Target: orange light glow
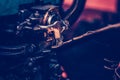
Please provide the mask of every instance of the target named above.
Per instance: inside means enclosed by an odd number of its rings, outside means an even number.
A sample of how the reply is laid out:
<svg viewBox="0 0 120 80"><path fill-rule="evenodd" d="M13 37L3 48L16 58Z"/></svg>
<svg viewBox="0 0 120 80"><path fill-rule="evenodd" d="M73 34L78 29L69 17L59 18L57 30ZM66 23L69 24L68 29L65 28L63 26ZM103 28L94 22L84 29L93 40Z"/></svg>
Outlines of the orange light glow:
<svg viewBox="0 0 120 80"><path fill-rule="evenodd" d="M88 8L102 11L112 12L116 12L117 11L116 8L117 0L87 0L86 4L86 8L90 9Z"/></svg>
<svg viewBox="0 0 120 80"><path fill-rule="evenodd" d="M66 10L70 8L73 3L73 0L64 0L63 6L64 10Z"/></svg>
<svg viewBox="0 0 120 80"><path fill-rule="evenodd" d="M67 78L68 77L66 72L62 72L62 76L63 78Z"/></svg>

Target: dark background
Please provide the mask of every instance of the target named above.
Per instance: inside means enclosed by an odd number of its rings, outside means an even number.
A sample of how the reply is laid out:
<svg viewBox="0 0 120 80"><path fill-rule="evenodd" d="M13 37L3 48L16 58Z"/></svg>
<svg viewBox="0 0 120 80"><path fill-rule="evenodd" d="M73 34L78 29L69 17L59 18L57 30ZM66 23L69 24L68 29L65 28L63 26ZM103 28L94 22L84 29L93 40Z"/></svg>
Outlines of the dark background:
<svg viewBox="0 0 120 80"><path fill-rule="evenodd" d="M113 29L105 31L98 34L96 34L81 40L78 40L62 47L59 49L58 50L58 57L60 62L64 67L68 75L71 79L72 80L113 80L113 74L115 74L111 71L108 71L104 69L104 66L105 64L103 60L105 58L110 58L108 59L119 61L120 59L120 52L119 48L120 40L120 31L119 27L118 29ZM120 15L120 0L87 0L85 8L82 14L76 22L72 27L73 32L68 32L68 34L69 36L66 37L70 38L74 36L78 36L83 34L88 31L95 30L106 26L112 24L119 23ZM70 1L65 7L67 8L70 4ZM69 0L71 1L73 0Z"/></svg>

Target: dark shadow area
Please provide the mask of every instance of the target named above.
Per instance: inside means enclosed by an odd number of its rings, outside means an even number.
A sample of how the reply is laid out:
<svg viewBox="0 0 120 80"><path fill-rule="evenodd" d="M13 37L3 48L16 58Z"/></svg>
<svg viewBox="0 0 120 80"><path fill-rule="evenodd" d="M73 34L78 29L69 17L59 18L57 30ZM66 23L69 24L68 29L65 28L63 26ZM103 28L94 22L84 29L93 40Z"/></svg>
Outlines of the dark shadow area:
<svg viewBox="0 0 120 80"><path fill-rule="evenodd" d="M103 60L105 59L103 58L107 58L118 61L120 60L120 48L119 50L120 44L120 29L111 29L106 31L105 31L89 36L76 41L74 41L68 44L61 47L57 50L58 57L60 62L65 68L66 72L68 72L68 74L71 79L72 80L81 80L79 79L86 80L112 80L113 76L113 75L112 71L108 71L104 69L104 65L105 65Z"/></svg>

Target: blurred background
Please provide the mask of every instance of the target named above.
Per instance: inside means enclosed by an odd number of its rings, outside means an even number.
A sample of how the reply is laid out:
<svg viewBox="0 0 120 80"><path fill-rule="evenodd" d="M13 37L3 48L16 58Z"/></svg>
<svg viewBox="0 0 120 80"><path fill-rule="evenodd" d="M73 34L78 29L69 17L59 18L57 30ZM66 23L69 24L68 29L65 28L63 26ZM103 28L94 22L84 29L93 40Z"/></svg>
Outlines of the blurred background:
<svg viewBox="0 0 120 80"><path fill-rule="evenodd" d="M103 45L102 46L95 42L90 39L87 41L79 42L74 45L74 46L69 45L67 47L71 46L70 51L66 49L63 48L65 51L62 58L63 60L66 63L65 68L72 80L81 80L79 79L86 80L112 80L113 76L111 74L103 77L107 79L104 79L98 78L99 73L104 75L102 71L100 68L101 63L103 66L103 62L99 61L99 59L95 57L98 56L100 56L99 57L107 53L107 56L110 56L110 52L114 55L115 57L116 53L118 53L120 52L114 51L113 47L113 52L109 50L111 49L111 48L107 50L110 51L108 52L102 52L102 51ZM120 0L86 0L85 8L84 9L82 13L83 14L80 14L78 19L75 23L71 28L72 30L69 32L68 33L66 37L69 38L73 37L74 36L78 36L83 34L86 32L98 29L106 26L112 24L119 23L120 21ZM73 2L73 0L65 0L64 9L65 10L67 10ZM103 39L103 41L108 39L108 37L103 37L107 33L103 33L102 37L101 36L98 40L99 42L99 39ZM115 32L114 31L110 31L107 36L113 36ZM120 38L119 37L113 38L115 41ZM117 36L120 34L118 30ZM73 51L72 53L72 48L74 48ZM107 49L105 49L104 51L106 51ZM75 46L77 44L79 45ZM97 37L93 38L94 39ZM63 59L64 58L65 56L65 59ZM81 56L82 54L82 58ZM74 68L73 66L74 64ZM92 79L91 77L92 75ZM93 77L94 75L94 79ZM90 40L92 41L89 41ZM67 53L69 54L66 54ZM120 54L117 54L118 55ZM120 61L120 58L119 59Z"/></svg>
<svg viewBox="0 0 120 80"><path fill-rule="evenodd" d="M84 10L77 21L76 22L73 26L72 29L74 32L73 34L76 36L80 35L86 32L86 31L98 29L107 25L117 23L120 21L120 14L119 16L120 10L120 0L86 0L86 2ZM65 0L65 5L63 6L66 11L70 6L72 4L73 0Z"/></svg>

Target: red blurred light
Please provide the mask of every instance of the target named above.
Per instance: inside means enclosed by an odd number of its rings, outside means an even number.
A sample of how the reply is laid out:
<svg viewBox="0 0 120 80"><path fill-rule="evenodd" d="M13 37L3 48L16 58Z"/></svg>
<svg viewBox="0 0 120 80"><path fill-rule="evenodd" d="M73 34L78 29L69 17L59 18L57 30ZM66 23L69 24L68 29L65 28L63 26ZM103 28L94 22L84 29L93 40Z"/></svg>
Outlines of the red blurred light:
<svg viewBox="0 0 120 80"><path fill-rule="evenodd" d="M113 12L113 13L117 11L116 4L117 6L117 0L87 0L86 4L86 8L91 9L93 9L107 12Z"/></svg>

